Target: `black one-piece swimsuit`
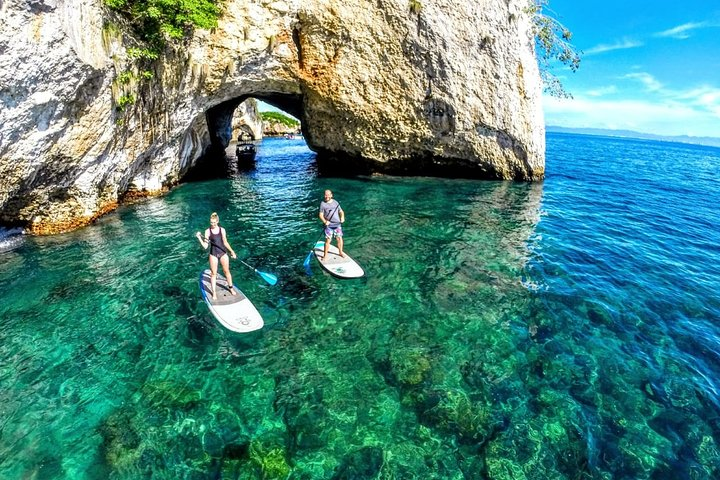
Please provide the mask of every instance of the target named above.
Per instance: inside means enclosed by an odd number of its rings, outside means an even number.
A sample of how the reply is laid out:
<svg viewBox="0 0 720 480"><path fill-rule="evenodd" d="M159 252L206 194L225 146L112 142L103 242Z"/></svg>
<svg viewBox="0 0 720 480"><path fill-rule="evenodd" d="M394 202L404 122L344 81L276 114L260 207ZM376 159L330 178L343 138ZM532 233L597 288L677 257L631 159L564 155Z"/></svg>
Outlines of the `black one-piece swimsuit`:
<svg viewBox="0 0 720 480"><path fill-rule="evenodd" d="M209 231L209 238L211 245L210 255L216 256L219 260L227 252L221 247L222 243L222 229L220 226L218 229L218 233L213 233L211 229Z"/></svg>

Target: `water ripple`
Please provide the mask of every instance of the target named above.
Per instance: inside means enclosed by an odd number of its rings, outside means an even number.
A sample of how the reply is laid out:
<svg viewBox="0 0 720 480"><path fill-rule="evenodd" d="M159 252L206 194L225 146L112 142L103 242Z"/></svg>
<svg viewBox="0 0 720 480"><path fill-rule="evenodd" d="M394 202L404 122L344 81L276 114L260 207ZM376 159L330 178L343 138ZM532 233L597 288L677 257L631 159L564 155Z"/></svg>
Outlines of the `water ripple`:
<svg viewBox="0 0 720 480"><path fill-rule="evenodd" d="M165 196L121 208L83 230L51 237L28 237L0 232L0 478L219 478L238 471L248 478L470 478L716 478L720 363L720 248L717 236L720 150L692 146L566 135L548 136L547 180L534 184L394 177L344 178L318 177L314 156L301 141L266 139L259 147L256 166L225 178L186 183ZM231 263L235 281L267 320L265 329L243 336L226 331L213 319L197 292L197 276L208 260L192 234L207 227L212 211L218 212L234 249L242 259L281 278L273 288L237 261ZM345 282L330 278L314 263L309 277L301 264L321 232L316 210L326 188L332 189L346 211L346 249L366 267L366 278Z"/></svg>

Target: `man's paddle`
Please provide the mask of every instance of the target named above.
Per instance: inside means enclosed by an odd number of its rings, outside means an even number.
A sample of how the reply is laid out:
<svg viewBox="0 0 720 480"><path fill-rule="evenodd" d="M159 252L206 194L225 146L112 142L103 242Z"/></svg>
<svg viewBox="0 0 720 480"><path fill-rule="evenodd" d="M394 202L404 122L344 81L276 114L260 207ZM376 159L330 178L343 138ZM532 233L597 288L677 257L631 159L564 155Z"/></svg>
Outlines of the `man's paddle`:
<svg viewBox="0 0 720 480"><path fill-rule="evenodd" d="M321 239L325 237L324 230L324 226L323 228L323 233L321 237L315 242L314 241L313 246L312 248L306 257L303 263L306 273L308 276L312 276L312 269L310 268L310 264L312 257L314 253L315 246Z"/></svg>
<svg viewBox="0 0 720 480"><path fill-rule="evenodd" d="M271 285L275 285L278 280L276 275L261 271L260 271L248 264L242 260L238 259L241 263L249 268L259 275L261 278ZM222 246L214 242L209 238L205 238L206 241L218 248L227 254L227 250Z"/></svg>
<svg viewBox="0 0 720 480"><path fill-rule="evenodd" d="M308 276L312 276L312 271L310 267L310 263L314 253L315 245L322 239L326 237L324 232L326 228L324 224L323 228L323 232L321 236L317 241L313 243L313 246L303 262L303 265ZM340 207L339 202L329 217L331 218L334 214Z"/></svg>

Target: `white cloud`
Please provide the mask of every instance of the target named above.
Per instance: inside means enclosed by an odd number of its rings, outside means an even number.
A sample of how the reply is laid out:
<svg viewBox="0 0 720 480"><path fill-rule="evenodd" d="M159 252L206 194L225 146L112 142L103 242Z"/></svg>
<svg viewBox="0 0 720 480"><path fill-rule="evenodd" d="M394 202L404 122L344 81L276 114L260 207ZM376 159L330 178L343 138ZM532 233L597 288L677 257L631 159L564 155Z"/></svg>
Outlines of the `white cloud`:
<svg viewBox="0 0 720 480"><path fill-rule="evenodd" d="M716 105L720 104L720 89L709 86L702 86L678 94L678 98L694 101L694 103L702 105Z"/></svg>
<svg viewBox="0 0 720 480"><path fill-rule="evenodd" d="M592 97L598 97L616 93L618 90L615 85L611 85L603 87L587 91L586 94Z"/></svg>
<svg viewBox="0 0 720 480"><path fill-rule="evenodd" d="M643 43L639 41L628 39L624 39L613 44L601 44L584 51L583 50L584 56L587 56L606 52L616 50L634 48L643 46Z"/></svg>
<svg viewBox="0 0 720 480"><path fill-rule="evenodd" d="M655 77L648 73L644 72L625 74L622 78L628 78L640 81L646 88L645 94L649 93L655 96L658 102L667 102L682 106L684 105L703 110L717 116L720 111L720 88L705 85L689 89L677 90L666 88ZM585 93L589 96L594 96L592 91ZM720 130L720 122L718 128Z"/></svg>
<svg viewBox="0 0 720 480"><path fill-rule="evenodd" d="M669 37L679 39L686 39L690 37L689 32L696 29L703 28L707 27L712 25L707 22L690 22L672 28L661 32L656 33L655 36L662 37Z"/></svg>
<svg viewBox="0 0 720 480"><path fill-rule="evenodd" d="M679 101L689 104L699 109L704 110L717 117L718 129L720 129L720 89L712 86L702 86L691 90L689 90L675 93L675 98Z"/></svg>
<svg viewBox="0 0 720 480"><path fill-rule="evenodd" d="M546 124L568 127L588 128L623 129L662 135L683 135L720 137L719 112L686 101L682 102L671 99L649 100L608 100L577 96L573 99L561 99L550 97L543 97Z"/></svg>
<svg viewBox="0 0 720 480"><path fill-rule="evenodd" d="M647 90L652 91L657 91L662 89L662 84L650 74L645 72L634 73L626 74L623 78L627 78L634 79L639 81L645 86Z"/></svg>

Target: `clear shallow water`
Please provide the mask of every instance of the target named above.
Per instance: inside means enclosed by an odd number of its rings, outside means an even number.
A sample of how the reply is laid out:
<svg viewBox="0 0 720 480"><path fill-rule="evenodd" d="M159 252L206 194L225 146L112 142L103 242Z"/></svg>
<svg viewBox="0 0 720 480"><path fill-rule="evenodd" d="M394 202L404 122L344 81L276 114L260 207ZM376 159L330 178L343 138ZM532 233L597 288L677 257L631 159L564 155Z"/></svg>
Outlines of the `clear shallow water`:
<svg viewBox="0 0 720 480"><path fill-rule="evenodd" d="M224 179L185 184L164 197L121 208L88 228L55 237L26 238L4 232L0 236L0 478L509 478L715 478L719 476L720 256L718 229L720 150L704 147L550 133L548 137L547 178L541 185L380 177L348 179L318 177L312 155L300 141L266 140L260 147L256 169ZM197 277L207 260L192 234L205 227L211 211L217 211L240 258L281 278L273 288L240 263L232 263L235 282L254 301L266 320L266 329L245 336L226 331L211 317L198 292ZM366 279L342 282L323 274L316 264L308 278L301 263L320 234L316 211L323 189L331 187L346 211L347 250L366 268Z"/></svg>

